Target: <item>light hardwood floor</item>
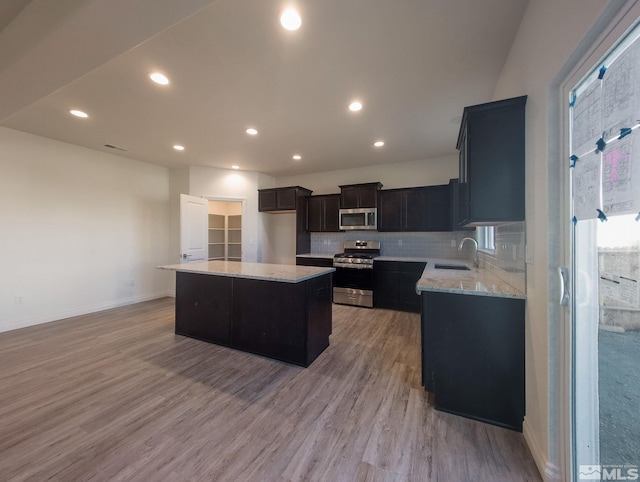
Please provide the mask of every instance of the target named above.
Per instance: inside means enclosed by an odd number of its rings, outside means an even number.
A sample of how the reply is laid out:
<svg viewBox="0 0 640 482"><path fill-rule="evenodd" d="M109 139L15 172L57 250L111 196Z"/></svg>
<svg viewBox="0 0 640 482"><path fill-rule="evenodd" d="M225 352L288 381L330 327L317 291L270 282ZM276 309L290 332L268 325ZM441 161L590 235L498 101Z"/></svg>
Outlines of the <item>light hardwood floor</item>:
<svg viewBox="0 0 640 482"><path fill-rule="evenodd" d="M0 334L0 481L42 480L67 481L416 481L541 481L522 434L436 411L420 383L419 315L334 305L334 326L330 347L307 369L174 335L174 300L168 298Z"/></svg>

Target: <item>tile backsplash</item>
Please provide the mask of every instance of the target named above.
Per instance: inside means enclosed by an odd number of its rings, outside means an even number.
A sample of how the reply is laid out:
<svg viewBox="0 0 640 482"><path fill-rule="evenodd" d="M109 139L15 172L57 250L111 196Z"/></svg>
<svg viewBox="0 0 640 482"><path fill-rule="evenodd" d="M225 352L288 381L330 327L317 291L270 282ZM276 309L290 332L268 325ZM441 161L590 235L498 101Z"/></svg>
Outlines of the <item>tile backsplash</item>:
<svg viewBox="0 0 640 482"><path fill-rule="evenodd" d="M524 292L525 288L526 269L525 260L525 222L518 222L495 226L495 254L481 253L480 258L483 267L492 270L503 279Z"/></svg>
<svg viewBox="0 0 640 482"><path fill-rule="evenodd" d="M386 256L425 257L448 258L470 258L470 252L465 248L462 252L458 252L457 247L462 238L475 233L463 232L396 233L369 231L356 231L352 232L330 233L311 233L311 252L319 254L335 254L343 251L343 242L349 240L381 241L381 255Z"/></svg>
<svg viewBox="0 0 640 482"><path fill-rule="evenodd" d="M311 233L311 252L318 254L332 254L343 252L343 241L354 240L381 241L381 255L386 256L425 257L472 260L473 255L473 246L468 242L460 253L457 248L463 237L475 238L477 233L470 231L419 233L395 233L371 231L356 231L352 232L328 233ZM495 253L491 254L481 252L479 256L482 268L491 270L499 277L525 293L525 222L518 222L495 226Z"/></svg>

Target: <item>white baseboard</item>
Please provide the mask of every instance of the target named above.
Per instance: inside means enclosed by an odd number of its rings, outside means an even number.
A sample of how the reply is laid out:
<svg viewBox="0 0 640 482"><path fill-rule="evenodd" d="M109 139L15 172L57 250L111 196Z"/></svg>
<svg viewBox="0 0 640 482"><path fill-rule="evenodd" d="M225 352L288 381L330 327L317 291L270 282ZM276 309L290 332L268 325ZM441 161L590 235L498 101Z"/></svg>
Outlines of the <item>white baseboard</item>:
<svg viewBox="0 0 640 482"><path fill-rule="evenodd" d="M49 314L31 319L27 319L0 325L0 332L4 332L51 322L73 317L80 316L106 310L166 297L175 297L175 290L167 290L159 292L123 299L110 301L89 306L77 307L61 312Z"/></svg>
<svg viewBox="0 0 640 482"><path fill-rule="evenodd" d="M562 474L559 468L548 461L546 453L541 448L539 443L525 417L523 425L523 435L528 445L537 467L542 477L545 482L562 482Z"/></svg>

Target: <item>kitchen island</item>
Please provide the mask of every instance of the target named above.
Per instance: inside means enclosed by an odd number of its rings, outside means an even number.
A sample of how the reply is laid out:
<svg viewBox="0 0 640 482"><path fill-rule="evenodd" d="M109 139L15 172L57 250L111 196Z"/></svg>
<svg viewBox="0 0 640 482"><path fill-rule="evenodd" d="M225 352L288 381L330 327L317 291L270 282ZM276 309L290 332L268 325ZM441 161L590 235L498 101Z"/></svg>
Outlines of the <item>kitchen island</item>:
<svg viewBox="0 0 640 482"><path fill-rule="evenodd" d="M176 334L182 335L307 367L328 347L332 324L332 268L221 261L205 261L162 266L157 268L176 271L176 296L175 329Z"/></svg>

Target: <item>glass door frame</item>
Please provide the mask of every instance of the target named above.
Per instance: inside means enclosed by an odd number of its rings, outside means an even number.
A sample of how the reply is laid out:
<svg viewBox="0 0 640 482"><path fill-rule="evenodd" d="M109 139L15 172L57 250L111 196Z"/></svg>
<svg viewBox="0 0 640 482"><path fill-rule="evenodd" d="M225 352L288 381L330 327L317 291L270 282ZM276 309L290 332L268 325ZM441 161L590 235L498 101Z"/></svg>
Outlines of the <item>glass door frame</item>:
<svg viewBox="0 0 640 482"><path fill-rule="evenodd" d="M571 203L571 193L569 163L570 150L569 137L569 104L570 94L573 89L640 19L640 2L636 0L613 0L607 7L560 72L551 87L550 102L555 98L559 107L555 112L551 111L549 135L551 150L556 152L557 156L550 155L549 205L561 206L556 215L550 211L549 220L559 237L557 246L550 239L549 266L571 266L576 260L574 229L570 221ZM549 411L549 455L558 454L558 480L561 473L568 474L568 480L577 480L576 450L577 446L574 429L576 417L574 400L576 387L574 366L576 350L575 314L576 310L574 294L578 281L575 277L575 271L571 270L570 288L571 299L567 307L558 306L561 280L550 271L550 356L556 360L557 368L553 369L554 360L550 360L550 405L558 404L557 408ZM554 423L559 429L553 434Z"/></svg>

